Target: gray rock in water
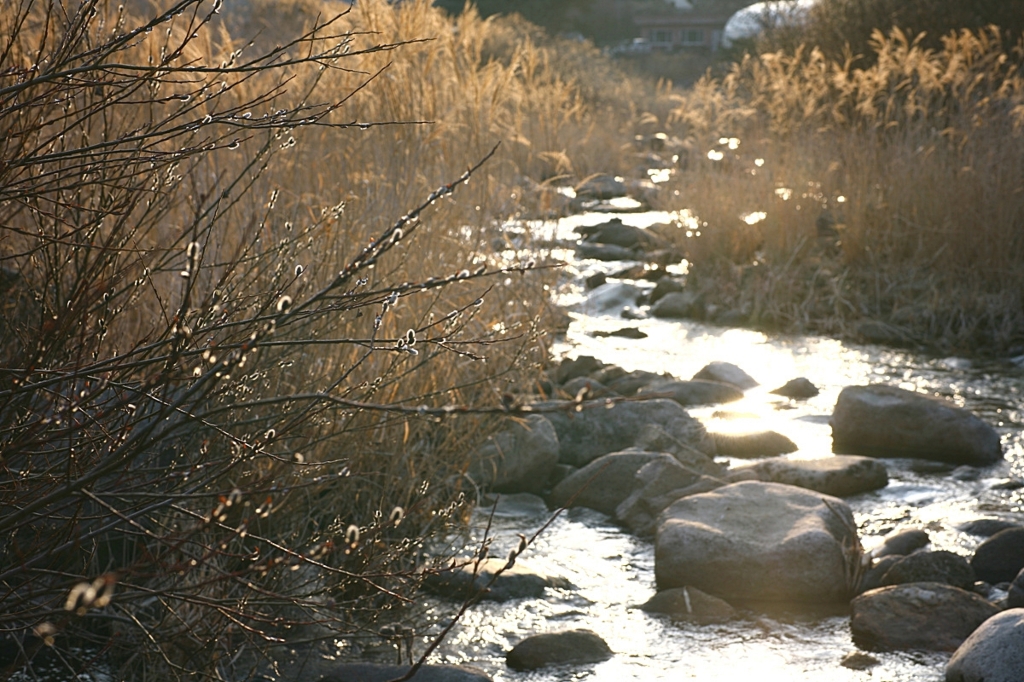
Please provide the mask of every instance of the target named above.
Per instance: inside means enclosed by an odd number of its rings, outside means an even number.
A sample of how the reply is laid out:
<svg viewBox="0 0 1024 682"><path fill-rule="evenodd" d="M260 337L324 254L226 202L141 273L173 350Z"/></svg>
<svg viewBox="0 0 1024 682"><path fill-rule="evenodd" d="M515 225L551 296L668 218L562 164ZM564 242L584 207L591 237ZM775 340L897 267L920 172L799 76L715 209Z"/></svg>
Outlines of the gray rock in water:
<svg viewBox="0 0 1024 682"><path fill-rule="evenodd" d="M653 305L669 293L678 293L684 291L684 284L669 277L664 277L659 280L650 294L649 299L650 304Z"/></svg>
<svg viewBox="0 0 1024 682"><path fill-rule="evenodd" d="M945 401L889 386L873 385L845 387L840 394L831 421L834 452L879 457L900 457L929 459L952 463L982 466L999 462L1003 457L999 436L991 427L969 412Z"/></svg>
<svg viewBox="0 0 1024 682"><path fill-rule="evenodd" d="M593 314L605 313L618 314L624 307L635 306L643 293L642 289L634 284L623 282L608 282L595 288L587 294L587 298L580 306L583 311Z"/></svg>
<svg viewBox="0 0 1024 682"><path fill-rule="evenodd" d="M805 399L813 397L819 394L819 389L811 382L806 378L800 377L789 381L782 386L769 392L775 394L794 399Z"/></svg>
<svg viewBox="0 0 1024 682"><path fill-rule="evenodd" d="M978 579L994 584L1013 581L1024 565L1024 528L1009 528L997 533L983 542L976 550L971 562Z"/></svg>
<svg viewBox="0 0 1024 682"><path fill-rule="evenodd" d="M674 401L685 407L733 402L743 398L743 392L729 384L704 380L693 380L691 381L672 381L652 384L640 389L639 394L657 394Z"/></svg>
<svg viewBox="0 0 1024 682"><path fill-rule="evenodd" d="M651 315L657 318L668 319L679 319L700 317L704 313L700 295L693 292L684 291L667 293L651 306Z"/></svg>
<svg viewBox="0 0 1024 682"><path fill-rule="evenodd" d="M512 670L525 671L556 665L597 663L611 658L613 654L605 641L594 632L580 629L564 632L535 635L522 640L506 655L506 663Z"/></svg>
<svg viewBox="0 0 1024 682"><path fill-rule="evenodd" d="M467 475L480 486L504 492L540 492L544 489L553 468L558 462L559 444L555 429L543 415L531 415L522 423L518 423L488 439L473 453Z"/></svg>
<svg viewBox="0 0 1024 682"><path fill-rule="evenodd" d="M731 363L719 361L714 361L704 367L693 376L693 380L707 380L730 384L742 390L753 388L760 384L739 367Z"/></svg>
<svg viewBox="0 0 1024 682"><path fill-rule="evenodd" d="M724 599L798 603L834 603L848 599L854 588L851 577L860 558L852 513L844 501L788 485L744 481L676 501L665 510L659 520L656 539L656 577L659 590L690 585Z"/></svg>
<svg viewBox="0 0 1024 682"><path fill-rule="evenodd" d="M662 453L654 453L637 450L627 450L601 456L562 480L552 491L549 497L549 503L554 507L586 507L612 516L617 506L632 493L634 489L641 484L635 480L635 474L648 463L659 460L675 462L673 456Z"/></svg>
<svg viewBox="0 0 1024 682"><path fill-rule="evenodd" d="M881 584L883 586L920 582L931 582L948 584L972 592L975 581L975 574L970 564L965 558L945 550L929 552L918 552L904 557L895 563L882 577Z"/></svg>
<svg viewBox="0 0 1024 682"><path fill-rule="evenodd" d="M389 682L403 677L411 666L397 665L387 665L371 663L336 663L331 666L331 670L321 676L318 682ZM410 678L411 682L491 682L491 678L479 669L466 666L434 665L424 665Z"/></svg>
<svg viewBox="0 0 1024 682"><path fill-rule="evenodd" d="M989 618L963 642L950 659L945 672L945 682L1021 682L1024 678L1024 609L1012 608Z"/></svg>
<svg viewBox="0 0 1024 682"><path fill-rule="evenodd" d="M424 582L424 588L431 593L448 598L462 600L478 596L483 600L500 602L516 599L541 597L547 587L563 589L572 589L571 583L563 578L543 576L517 561L511 569L502 570L507 564L507 559L489 558L481 562L475 574L473 562L433 574L428 575ZM493 577L495 581L487 588Z"/></svg>
<svg viewBox="0 0 1024 682"><path fill-rule="evenodd" d="M725 601L694 588L685 586L660 591L640 607L643 611L668 615L675 621L692 622L703 625L725 623L737 618L737 611Z"/></svg>
<svg viewBox="0 0 1024 682"><path fill-rule="evenodd" d="M988 538L1004 530L1024 527L1018 523L1001 519L977 519L959 526L960 531L973 535Z"/></svg>
<svg viewBox="0 0 1024 682"><path fill-rule="evenodd" d="M897 555L890 555L881 558L873 563L873 565L864 572L861 578L858 593L864 593L882 586L882 579L889 569L904 557Z"/></svg>
<svg viewBox="0 0 1024 682"><path fill-rule="evenodd" d="M555 369L553 377L556 383L563 384L575 378L580 377L587 376L603 368L603 363L593 356L586 355L582 355L573 359L567 358L563 359L559 366Z"/></svg>
<svg viewBox="0 0 1024 682"><path fill-rule="evenodd" d="M707 434L702 424L687 413L678 403L665 399L617 403L610 407L594 406L573 413L558 412L545 414L554 427L559 441L559 462L576 466L584 466L598 456L627 449L635 444L638 438L651 425L657 426L676 441L709 454L714 454L714 442Z"/></svg>
<svg viewBox="0 0 1024 682"><path fill-rule="evenodd" d="M984 621L999 611L997 607L978 595L952 586L938 583L910 583L871 590L855 598L851 603L851 628L855 645L862 648L881 651L909 650L954 651Z"/></svg>
<svg viewBox="0 0 1024 682"><path fill-rule="evenodd" d="M615 518L637 535L646 537L654 534L658 517L670 504L686 496L708 492L726 484L721 478L724 473L721 467L702 454L694 452L684 463L674 459L658 459L645 464L635 475L636 489L618 505L615 511ZM698 457L703 461L694 461Z"/></svg>
<svg viewBox="0 0 1024 682"><path fill-rule="evenodd" d="M838 497L845 497L885 487L888 483L887 469L883 463L873 458L837 455L829 457L814 459L791 459L780 457L769 459L747 467L757 473L759 480L792 485Z"/></svg>
<svg viewBox="0 0 1024 682"><path fill-rule="evenodd" d="M875 657L863 652L851 652L844 656L840 663L841 666L853 670L865 670L880 664L880 661Z"/></svg>
<svg viewBox="0 0 1024 682"><path fill-rule="evenodd" d="M605 200L625 196L627 192L627 188L624 182L616 177L608 174L600 173L589 176L574 188L577 197Z"/></svg>
<svg viewBox="0 0 1024 682"><path fill-rule="evenodd" d="M625 327L609 332L600 331L594 333L594 337L610 337L623 338L637 340L643 339L648 337L648 334L635 327Z"/></svg>
<svg viewBox="0 0 1024 682"><path fill-rule="evenodd" d="M609 244L627 248L642 248L650 246L656 242L654 236L643 229L625 224L617 217L609 221L598 225L588 227L578 231L585 234L585 240L592 243Z"/></svg>
<svg viewBox="0 0 1024 682"><path fill-rule="evenodd" d="M636 394L640 389L653 383L665 381L666 377L663 375L640 370L636 370L616 377L613 379L604 382L607 387L624 396L631 396Z"/></svg>
<svg viewBox="0 0 1024 682"><path fill-rule="evenodd" d="M744 458L755 458L775 456L795 452L798 448L796 444L787 437L774 431L762 431L753 433L737 434L725 434L719 433L713 434L717 454L727 457Z"/></svg>
<svg viewBox="0 0 1024 682"><path fill-rule="evenodd" d="M930 537L926 531L918 529L908 529L887 537L881 546L872 551L872 555L878 558L893 555L906 556L930 543Z"/></svg>

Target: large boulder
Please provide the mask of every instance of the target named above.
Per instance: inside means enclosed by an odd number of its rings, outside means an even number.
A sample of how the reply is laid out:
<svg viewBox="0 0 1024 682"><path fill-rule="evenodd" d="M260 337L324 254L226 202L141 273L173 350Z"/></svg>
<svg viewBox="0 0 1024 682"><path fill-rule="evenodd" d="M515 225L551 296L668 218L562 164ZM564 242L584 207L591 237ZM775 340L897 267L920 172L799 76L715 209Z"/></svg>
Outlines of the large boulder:
<svg viewBox="0 0 1024 682"><path fill-rule="evenodd" d="M526 419L487 439L474 453L467 473L479 486L503 492L541 492L553 468L558 461L559 445L555 429L543 415L529 415Z"/></svg>
<svg viewBox="0 0 1024 682"><path fill-rule="evenodd" d="M623 450L632 446L649 425L654 425L679 442L709 454L714 454L714 444L701 423L689 415L680 404L666 399L615 403L611 407L596 406L577 412L553 412L546 415L553 425L559 440L559 462L579 467L584 466L600 455Z"/></svg>
<svg viewBox="0 0 1024 682"><path fill-rule="evenodd" d="M983 542L976 550L971 562L978 579L994 584L1013 581L1024 565L1024 528L1017 527L1000 531Z"/></svg>
<svg viewBox="0 0 1024 682"><path fill-rule="evenodd" d="M556 485L549 497L549 503L554 507L586 507L612 516L617 506L640 485L634 475L645 465L656 460L676 462L670 454L654 453L633 449L623 451L600 456L582 468L572 473Z"/></svg>
<svg viewBox="0 0 1024 682"><path fill-rule="evenodd" d="M409 666L368 663L338 663L332 665L330 670L319 677L319 682L388 682L402 678L409 672ZM424 665L410 678L410 682L491 682L491 678L479 669L466 666L436 665Z"/></svg>
<svg viewBox="0 0 1024 682"><path fill-rule="evenodd" d="M865 457L836 455L817 459L790 459L782 457L772 458L744 468L754 471L760 480L791 485L839 497L845 497L885 487L888 483L887 469L883 463L877 460Z"/></svg>
<svg viewBox="0 0 1024 682"><path fill-rule="evenodd" d="M490 601L502 602L516 599L541 597L546 588L571 589L571 583L563 578L544 576L517 561L513 567L506 569L507 559L489 558L480 562L478 566L473 561L428 575L423 584L426 590L439 596L459 600L474 598Z"/></svg>
<svg viewBox="0 0 1024 682"><path fill-rule="evenodd" d="M807 603L831 603L848 599L854 588L852 577L860 556L852 512L844 501L779 483L742 482L677 500L660 515L656 538L656 578L659 589L692 586L729 601L742 600Z"/></svg>
<svg viewBox="0 0 1024 682"><path fill-rule="evenodd" d="M745 390L759 386L758 382L742 369L735 364L719 361L714 361L707 364L693 376L693 380L706 380L730 384L741 390Z"/></svg>
<svg viewBox="0 0 1024 682"><path fill-rule="evenodd" d="M675 621L692 622L703 625L723 623L733 620L738 616L736 610L725 601L692 587L679 587L660 591L640 607L643 611L668 615Z"/></svg>
<svg viewBox="0 0 1024 682"><path fill-rule="evenodd" d="M851 601L851 628L855 644L861 648L884 651L905 650L953 651L984 621L999 611L997 607L978 595L946 584L924 582L884 587L866 592Z"/></svg>
<svg viewBox="0 0 1024 682"><path fill-rule="evenodd" d="M969 636L954 653L946 668L945 682L1021 682L1024 678L1024 608L1014 608L1002 612L988 619Z"/></svg>
<svg viewBox="0 0 1024 682"><path fill-rule="evenodd" d="M884 385L846 387L841 392L831 419L834 452L879 457L898 457L928 459L957 464L981 466L997 463L1003 456L999 437L993 428L971 413L947 401Z"/></svg>
<svg viewBox="0 0 1024 682"><path fill-rule="evenodd" d="M595 633L589 630L579 629L565 632L541 634L528 637L517 644L506 654L506 665L514 670L521 671L533 670L554 665L597 663L611 658L613 654L605 641Z"/></svg>
<svg viewBox="0 0 1024 682"><path fill-rule="evenodd" d="M656 394L672 400L683 406L693 406L725 403L743 399L743 392L731 385L720 382L701 380L691 381L672 381L654 384L640 389L639 394Z"/></svg>
<svg viewBox="0 0 1024 682"><path fill-rule="evenodd" d="M975 574L969 562L965 558L948 551L941 550L928 552L919 552L908 555L896 562L884 575L881 580L881 586L921 582L933 582L946 584L970 591L975 583Z"/></svg>
<svg viewBox="0 0 1024 682"><path fill-rule="evenodd" d="M794 452L799 448L791 439L774 431L768 430L758 432L737 434L719 433L712 434L716 445L716 453L722 456L748 459L774 456Z"/></svg>

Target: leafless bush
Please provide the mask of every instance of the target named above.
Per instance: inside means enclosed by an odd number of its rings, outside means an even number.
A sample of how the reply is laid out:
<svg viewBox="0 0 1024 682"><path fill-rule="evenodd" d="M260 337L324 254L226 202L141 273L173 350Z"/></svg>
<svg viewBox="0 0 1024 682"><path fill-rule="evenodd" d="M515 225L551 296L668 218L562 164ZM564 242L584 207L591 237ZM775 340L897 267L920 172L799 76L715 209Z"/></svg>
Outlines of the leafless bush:
<svg viewBox="0 0 1024 682"><path fill-rule="evenodd" d="M267 178L307 130L400 126L403 121L340 121L346 104L377 77L370 71L352 89L324 91L323 83L360 55L397 50L403 42L374 43L336 17L322 19L293 41L252 55L212 28L221 1L182 0L146 21L101 0L84 0L75 7L43 0L21 0L0 9L0 283L4 306L0 329L0 670L30 672L44 658L74 672L114 664L118 678L245 677L262 664L268 650L286 640L356 633L383 610L408 598L424 571L423 544L461 510L459 483L472 425L436 424L457 406L484 399L537 360L537 319L523 313L525 265L427 263L436 275L405 280L413 253L404 248L480 165L454 177L368 240L348 226L341 201L314 211ZM499 341L505 350L489 368L478 360ZM493 277L515 279L490 297Z"/></svg>

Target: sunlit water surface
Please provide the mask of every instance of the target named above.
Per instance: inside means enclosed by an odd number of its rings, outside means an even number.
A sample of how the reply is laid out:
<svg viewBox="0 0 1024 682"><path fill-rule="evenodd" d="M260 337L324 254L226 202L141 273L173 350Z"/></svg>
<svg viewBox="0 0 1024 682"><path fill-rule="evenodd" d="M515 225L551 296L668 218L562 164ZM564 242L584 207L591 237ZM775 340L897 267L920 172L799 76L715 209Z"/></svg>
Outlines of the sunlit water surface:
<svg viewBox="0 0 1024 682"><path fill-rule="evenodd" d="M936 547L969 555L980 541L956 530L961 523L978 517L1016 518L1023 507L1021 491L994 490L992 486L1009 478L1024 478L1020 396L1024 381L1021 370L1009 363L978 364L961 358L936 359L878 347L853 345L825 338L769 336L752 330L719 328L688 321L631 320L590 310L581 282L590 273L621 271L623 264L573 260L571 248L558 248L559 240L573 239L572 227L608 220L608 215L586 214L530 227L553 246L552 254L568 261L566 282L557 295L572 311L573 325L554 351L571 356L589 354L629 370L640 369L688 378L711 360L737 363L761 383L739 402L691 410L711 431L772 429L787 435L801 448L793 457L824 457L832 454L828 420L839 392L846 385L882 383L947 397L980 415L1001 432L1007 461L987 469L923 472L910 461L888 460L891 483L883 490L850 498L866 550L878 545L887 533L906 528L925 528ZM769 615L750 612L734 623L713 626L679 625L635 608L655 593L653 545L619 530L609 518L588 510L572 510L555 519L520 561L543 573L570 579L576 590L548 590L544 597L498 604L485 602L469 610L436 660L478 666L498 680L756 680L766 682L874 680L923 682L942 680L946 654L904 653L875 654L881 664L863 672L840 667L842 657L853 650L848 616ZM610 661L594 665L518 673L505 668L504 653L529 634L585 627L601 635L616 654ZM494 554L500 557L519 542L516 533L531 533L549 518L544 509L512 502L493 518ZM806 402L785 400L768 392L799 375L809 378L822 392ZM626 223L644 227L652 223L677 221L681 229L693 228L684 214L648 213L621 216ZM593 336L594 331L610 331L632 325L649 334L640 340ZM488 515L477 511L475 532L479 538ZM452 607L437 604L439 614Z"/></svg>

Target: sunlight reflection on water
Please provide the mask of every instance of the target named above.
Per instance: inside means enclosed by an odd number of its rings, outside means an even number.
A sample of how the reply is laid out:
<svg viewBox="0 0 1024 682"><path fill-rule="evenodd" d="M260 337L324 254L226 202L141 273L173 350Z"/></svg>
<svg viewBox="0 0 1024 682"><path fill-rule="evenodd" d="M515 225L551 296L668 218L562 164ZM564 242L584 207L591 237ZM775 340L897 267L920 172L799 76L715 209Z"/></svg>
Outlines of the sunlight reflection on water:
<svg viewBox="0 0 1024 682"><path fill-rule="evenodd" d="M604 516L587 510L572 510L558 518L521 560L541 572L570 579L577 590L548 590L545 597L503 604L483 603L472 609L443 651L443 660L482 667L497 680L535 681L578 680L738 680L749 678L764 682L850 682L872 679L893 682L939 682L947 654L895 653L875 654L881 664L870 671L852 671L838 665L844 655L854 650L847 617L771 617L746 611L741 621L715 626L676 625L633 608L655 593L653 545L621 531ZM911 527L928 529L934 547L969 555L981 540L956 530L961 523L982 516L1014 519L1024 505L1022 492L992 489L995 482L1024 474L1024 448L1019 430L1024 419L1020 403L1024 373L1001 365L988 367L959 358L934 359L877 347L852 345L825 338L772 336L753 330L719 328L688 321L635 320L576 312L566 337L552 346L555 354L590 355L625 368L669 373L685 380L710 361L722 360L738 364L761 383L738 402L689 410L712 431L773 429L790 437L800 447L795 457L822 457L831 455L831 432L827 421L843 386L879 382L946 397L982 416L1002 434L1007 462L958 479L947 470L928 472L905 460L886 460L891 482L887 488L849 498L867 551L879 544L887 533ZM597 665L517 673L504 667L504 653L528 634L586 627L600 634L617 654L613 659ZM616 272L622 263L573 262L571 250L564 251L571 280L559 292L561 304L578 304L587 296L578 279L596 272ZM519 540L515 533L539 528L544 516L498 519L494 554L500 556ZM540 226L550 240L574 240L573 227L607 221L609 215L587 214ZM809 378L820 390L818 397L793 402L768 392L799 375ZM689 214L632 214L621 217L625 223L642 227L661 222L687 223ZM594 332L615 330L628 325L649 335L639 340L593 336Z"/></svg>

